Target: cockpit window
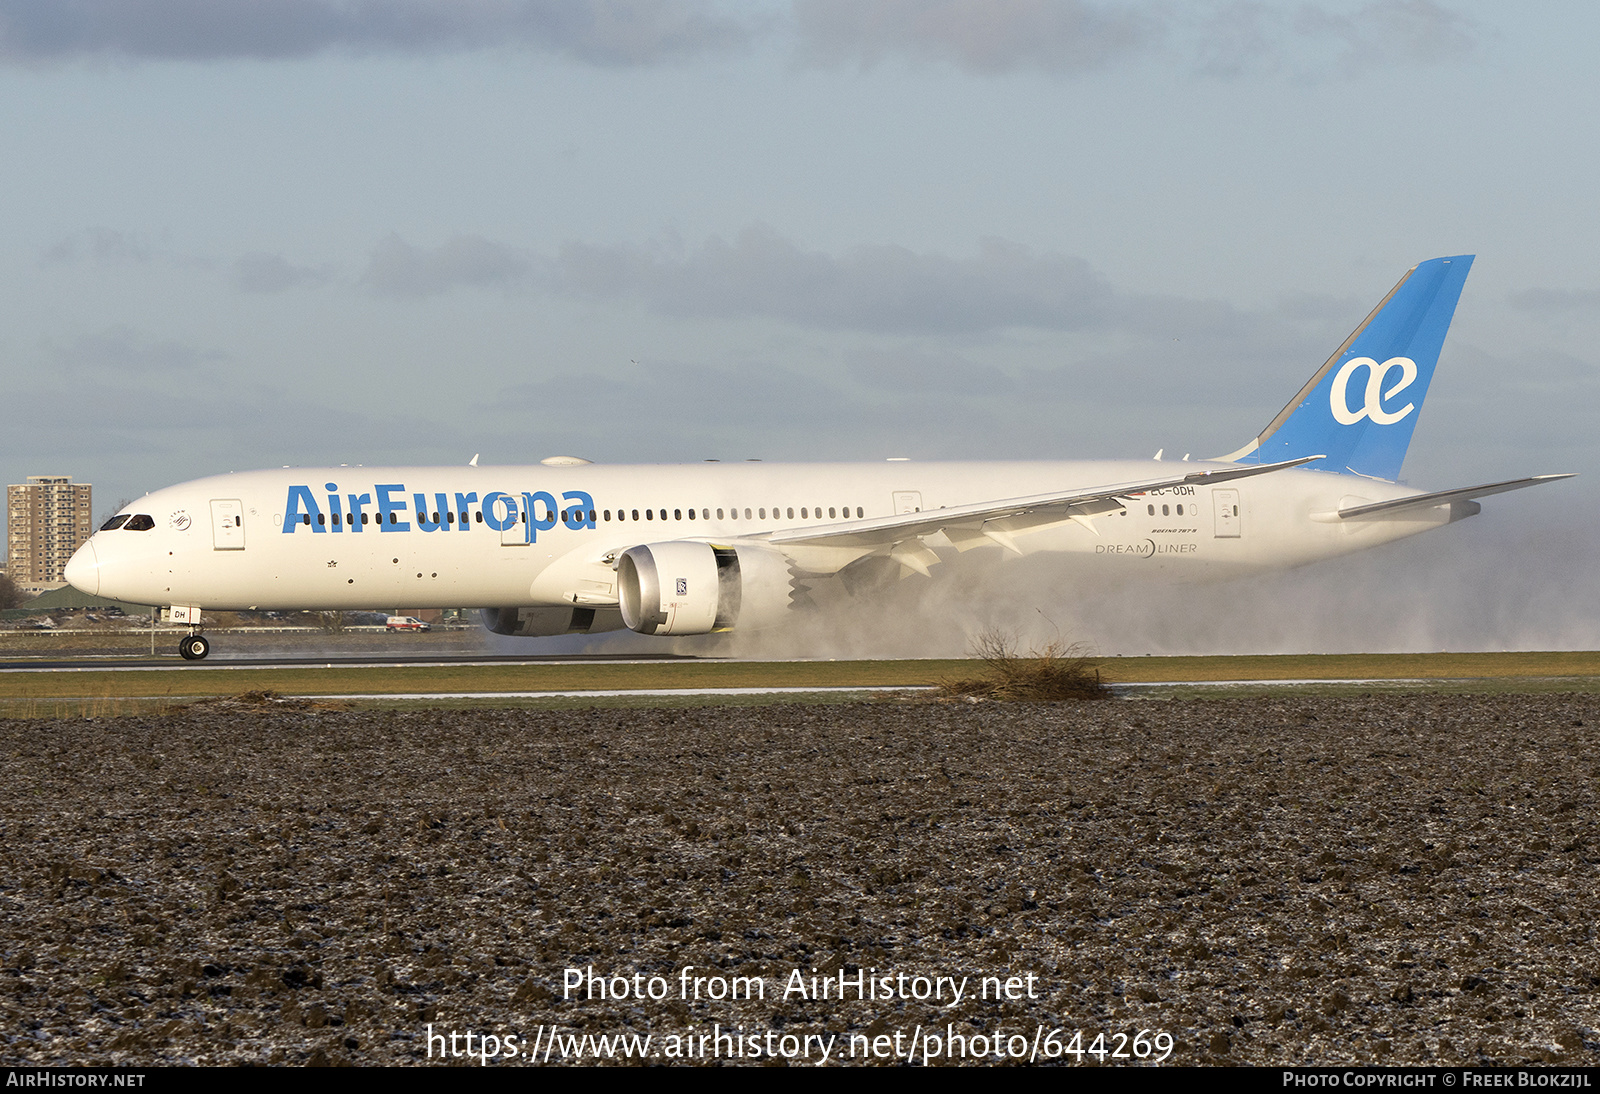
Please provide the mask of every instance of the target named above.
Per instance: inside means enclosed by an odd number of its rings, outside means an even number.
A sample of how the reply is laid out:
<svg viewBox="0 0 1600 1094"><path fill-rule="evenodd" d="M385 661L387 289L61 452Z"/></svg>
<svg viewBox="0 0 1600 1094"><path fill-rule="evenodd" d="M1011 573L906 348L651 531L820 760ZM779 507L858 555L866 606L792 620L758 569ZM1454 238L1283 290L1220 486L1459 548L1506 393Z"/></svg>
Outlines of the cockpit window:
<svg viewBox="0 0 1600 1094"><path fill-rule="evenodd" d="M124 530L135 531L141 531L152 530L155 525L151 516L143 514L138 514L131 517L124 527Z"/></svg>
<svg viewBox="0 0 1600 1094"><path fill-rule="evenodd" d="M109 519L100 529L102 531L110 531L116 529L129 520L130 514L120 514Z"/></svg>

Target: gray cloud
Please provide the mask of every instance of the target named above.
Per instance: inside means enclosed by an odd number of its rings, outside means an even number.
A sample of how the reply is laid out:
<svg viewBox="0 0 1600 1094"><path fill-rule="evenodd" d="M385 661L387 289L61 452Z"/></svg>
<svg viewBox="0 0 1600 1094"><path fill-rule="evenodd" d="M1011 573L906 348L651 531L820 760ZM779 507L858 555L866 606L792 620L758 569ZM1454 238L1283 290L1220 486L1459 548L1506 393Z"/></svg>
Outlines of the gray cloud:
<svg viewBox="0 0 1600 1094"><path fill-rule="evenodd" d="M1357 313L1364 301L1354 296L1336 297L1293 290L1280 296L1276 308L1277 313L1287 319L1319 321L1348 322ZM1365 301L1369 310L1374 301Z"/></svg>
<svg viewBox="0 0 1600 1094"><path fill-rule="evenodd" d="M326 269L293 265L280 255L258 252L252 252L241 257L233 264L233 283L240 292L257 293L277 293L297 286L318 284L327 281L330 275Z"/></svg>
<svg viewBox="0 0 1600 1094"><path fill-rule="evenodd" d="M1027 70L1072 76L1125 59L1168 50L1186 57L1201 74L1228 77L1251 71L1317 73L1331 69L1349 75L1385 65L1444 63L1471 52L1477 45L1475 24L1432 0L1378 0L1350 12L1312 3L1288 4L1240 0L1175 8L1158 0L1126 0L1098 3L1087 0L794 0L793 9L801 55L815 65L859 64L865 68L891 57L946 63L979 76Z"/></svg>
<svg viewBox="0 0 1600 1094"><path fill-rule="evenodd" d="M38 473L41 465L94 484L97 509L109 498L128 497L201 475L285 464L317 465L440 462L467 444L449 436L449 423L393 409L369 410L349 401L330 405L306 398L299 389L292 392L230 382L226 375L215 375L202 382L163 387L149 383L147 377L111 377L75 391L73 415L16 414L0 434L0 459L15 475Z"/></svg>
<svg viewBox="0 0 1600 1094"><path fill-rule="evenodd" d="M1262 367L1332 347L1365 314L1359 302L1295 296L1265 311L1243 311L1223 301L1120 292L1080 257L1033 249L1002 239L985 239L970 256L951 256L878 243L835 254L802 248L766 225L754 225L728 240L715 236L694 247L675 240L609 245L568 242L550 258L475 236L460 236L434 249L418 248L392 235L375 248L364 280L376 293L417 299L465 287L544 293L606 303L635 302L659 314L683 318L763 318L818 330L893 336L960 336L989 339L1014 331L1071 332L1093 336L1073 366L1095 360L1100 371L1119 374L1143 360L1160 370L1209 368L1224 359L1235 369ZM942 350L878 346L851 359L850 372L865 388L951 392L1003 387L1005 377Z"/></svg>
<svg viewBox="0 0 1600 1094"><path fill-rule="evenodd" d="M695 252L664 246L565 244L556 257L553 273L557 290L597 298L635 297L668 314L699 316L764 315L822 328L889 332L904 331L973 332L1018 325L1070 330L1100 325L1115 299L1110 288L1082 259L1037 252L1004 240L984 240L973 258L952 258L889 245L861 246L839 257L801 249L769 227L756 224L729 241L714 236Z"/></svg>
<svg viewBox="0 0 1600 1094"><path fill-rule="evenodd" d="M517 459L527 459L530 423L535 424L539 457L565 451L604 460L625 459L777 458L801 450L824 435L871 437L882 423L882 410L865 404L829 377L806 374L767 360L731 368L673 361L648 361L569 370L506 387L473 409L472 419L487 452L518 453ZM597 435L592 415L559 412L572 407L602 407L606 428ZM672 422L663 434L662 421Z"/></svg>
<svg viewBox="0 0 1600 1094"><path fill-rule="evenodd" d="M832 459L880 459L888 455L928 456L1004 452L1038 455L1038 437L1059 435L1059 420L1076 412L1033 405L1019 412L952 377L897 390L863 381L853 370L799 370L764 357L726 366L663 360L581 367L506 387L472 408L469 415L487 461L504 462L568 451L605 462L720 459L816 459L823 451ZM560 407L602 407L606 428L596 432L593 415L560 413ZM926 354L928 368L956 369L962 359ZM529 436L536 436L538 448L529 451Z"/></svg>
<svg viewBox="0 0 1600 1094"><path fill-rule="evenodd" d="M1470 379L1471 398L1486 399L1499 406L1498 416L1503 417L1523 413L1538 416L1549 412L1553 395L1565 402L1567 414L1580 414L1595 406L1592 389L1600 382L1600 371L1593 363L1557 349L1525 346L1508 355L1492 353L1469 343L1449 347L1448 364Z"/></svg>
<svg viewBox="0 0 1600 1094"><path fill-rule="evenodd" d="M1201 15L1196 25L1198 70L1205 75L1231 77L1254 71L1288 71L1310 76L1330 70L1349 76L1385 66L1446 63L1471 54L1478 48L1478 28L1472 21L1430 0L1379 0L1349 12L1314 4L1287 6L1241 0L1218 5Z"/></svg>
<svg viewBox="0 0 1600 1094"><path fill-rule="evenodd" d="M374 248L362 281L380 295L399 297L422 297L440 294L457 287L511 287L528 278L534 266L527 256L513 248L472 235L460 235L431 250L416 247L391 234Z"/></svg>
<svg viewBox="0 0 1600 1094"><path fill-rule="evenodd" d="M816 64L872 64L891 54L918 60L949 62L974 73L992 74L1027 68L1069 74L1094 68L1152 46L1162 37L1163 27L1148 4L1096 4L1080 0L795 0L793 10L804 54Z"/></svg>
<svg viewBox="0 0 1600 1094"><path fill-rule="evenodd" d="M595 405L606 407L608 420L634 421L649 429L649 423L660 421L664 408L673 408L674 429L691 417L691 409L703 415L710 432L715 433L718 420L735 411L742 423L793 429L792 420L813 413L836 418L843 407L853 415L862 414L834 383L766 362L751 368L731 369L669 361L622 364L602 370L562 373L507 387L481 410L523 410L535 415L556 407ZM592 422L583 417L571 423L579 432L592 431Z"/></svg>
<svg viewBox="0 0 1600 1094"><path fill-rule="evenodd" d="M69 264L84 260L106 263L126 262L137 263L149 262L153 254L149 242L136 234L100 227L95 227L63 237L47 249L41 256L41 265Z"/></svg>
<svg viewBox="0 0 1600 1094"><path fill-rule="evenodd" d="M1378 0L1350 14L1332 12L1314 5L1303 5L1295 15L1296 31L1310 39L1338 42L1344 49L1338 63L1347 70L1353 71L1399 63L1441 63L1470 53L1477 46L1473 22L1429 0Z"/></svg>
<svg viewBox="0 0 1600 1094"><path fill-rule="evenodd" d="M47 353L59 367L70 372L93 372L151 374L185 372L200 366L229 360L229 355L219 350L202 350L170 339L153 339L127 327L117 326L78 339L64 346L47 347Z"/></svg>
<svg viewBox="0 0 1600 1094"><path fill-rule="evenodd" d="M863 387L903 395L910 393L931 393L983 397L1008 394L1017 386L1012 377L993 365L979 363L954 353L902 349L894 351L872 350L856 354L849 363L849 375Z"/></svg>
<svg viewBox="0 0 1600 1094"><path fill-rule="evenodd" d="M277 59L309 56L330 51L427 53L494 48L534 49L601 65L648 64L743 47L753 32L748 19L731 16L705 0L57 0L0 0L0 60L35 62L91 56L160 60Z"/></svg>
<svg viewBox="0 0 1600 1094"><path fill-rule="evenodd" d="M981 76L1028 70L1069 76L1168 48L1208 75L1231 76L1250 71L1343 71L1346 75L1389 64L1445 63L1477 48L1477 29L1471 21L1430 0L1378 0L1350 12L1312 3L1220 2L1183 8L1152 0L794 0L785 19L776 0L770 10L718 0L272 0L0 0L0 63L37 63L93 57L145 60L289 59L332 52L430 54L492 49L534 51L603 66L640 66L725 54L787 34L801 60L817 66L872 65L889 58L950 65Z"/></svg>
<svg viewBox="0 0 1600 1094"><path fill-rule="evenodd" d="M1578 290L1537 288L1510 295L1508 299L1512 306L1520 310L1546 312L1588 310L1600 307L1600 290Z"/></svg>

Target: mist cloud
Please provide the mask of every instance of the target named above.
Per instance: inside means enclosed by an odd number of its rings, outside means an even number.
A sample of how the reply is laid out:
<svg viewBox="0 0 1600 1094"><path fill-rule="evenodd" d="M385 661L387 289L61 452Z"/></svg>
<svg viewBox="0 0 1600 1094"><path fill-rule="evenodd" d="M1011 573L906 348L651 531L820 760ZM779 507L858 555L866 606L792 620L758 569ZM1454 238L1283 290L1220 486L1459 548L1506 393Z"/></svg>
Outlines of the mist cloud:
<svg viewBox="0 0 1600 1094"><path fill-rule="evenodd" d="M860 246L840 256L804 250L763 224L744 229L731 242L715 236L692 252L665 246L566 244L557 254L554 272L558 291L596 298L635 297L666 313L690 316L767 316L822 328L889 332L900 331L972 332L1017 325L1074 330L1102 323L1115 298L1109 286L1083 260L1053 253L1040 253L1004 240L986 239L973 257L955 258L888 245Z"/></svg>
<svg viewBox="0 0 1600 1094"><path fill-rule="evenodd" d="M1300 379L1365 315L1366 303L1296 294L1273 308L1246 311L1224 301L1127 292L1117 289L1083 259L998 239L983 240L970 255L923 252L888 244L863 245L837 253L806 249L766 225L754 225L729 240L714 236L695 246L676 240L616 244L566 243L550 257L475 236L460 236L435 248L419 247L391 235L374 249L365 282L379 294L414 299L474 288L638 307L681 320L772 320L809 330L881 336L889 341L853 351L841 377L864 389L933 401L954 396L995 396L1023 389L1054 400L1122 402L1136 389L1142 406L1237 401L1239 389L1216 382L1224 373L1250 391L1257 377L1281 385L1284 369ZM934 341L953 337L993 345L1031 333L1084 335L1055 364L1001 370L991 360L979 363Z"/></svg>
<svg viewBox="0 0 1600 1094"><path fill-rule="evenodd" d="M855 354L849 365L849 375L865 388L902 395L909 392L988 397L1010 394L1016 386L1012 377L996 367L948 352L901 349L895 351L871 350Z"/></svg>
<svg viewBox="0 0 1600 1094"><path fill-rule="evenodd" d="M47 351L56 366L68 372L94 372L132 374L155 374L187 372L205 364L212 364L229 360L228 354L216 349L200 349L177 340L152 338L122 325L78 338L66 345L49 347Z"/></svg>
<svg viewBox="0 0 1600 1094"><path fill-rule="evenodd" d="M1306 76L1331 71L1350 77L1376 68L1447 63L1472 54L1479 48L1479 31L1472 21L1430 0L1379 0L1348 12L1317 4L1274 5L1243 0L1219 5L1199 17L1197 27L1197 69L1205 76L1230 77L1252 72L1292 71Z"/></svg>
<svg viewBox="0 0 1600 1094"><path fill-rule="evenodd" d="M956 256L889 245L865 245L837 254L804 249L763 224L742 230L731 242L715 236L696 248L672 243L605 245L570 243L560 248L543 283L549 292L605 301L635 301L663 314L682 317L774 319L813 329L894 336L993 338L1024 330L1093 335L1061 369L1032 372L1025 381L1068 396L1129 391L1147 377L1146 402L1193 395L1172 378L1190 370L1215 373L1220 360L1236 372L1323 355L1366 314L1363 306L1301 295L1266 311L1244 311L1223 301L1121 292L1081 258L998 239L982 240L972 255ZM887 356L862 356L852 366L858 380L870 387L934 393L983 387L982 371L947 353L898 347ZM1002 390L1000 378L989 376L991 391Z"/></svg>
<svg viewBox="0 0 1600 1094"><path fill-rule="evenodd" d="M1067 75L1088 70L1150 47L1161 39L1164 29L1150 5L1105 5L1073 0L796 0L793 9L804 55L815 64L872 63L894 54L916 60L947 62L970 72L989 75L1025 68Z"/></svg>
<svg viewBox="0 0 1600 1094"><path fill-rule="evenodd" d="M1537 288L1510 295L1509 303L1518 310L1545 312L1576 311L1600 309L1600 290L1583 290Z"/></svg>
<svg viewBox="0 0 1600 1094"><path fill-rule="evenodd" d="M1150 0L798 0L765 8L707 0L56 0L0 0L0 62L31 64L89 58L169 61L286 60L332 53L430 55L494 49L553 55L603 67L646 66L734 54L761 43L779 43L807 66L871 65L892 59L951 67L979 77L1026 71L1073 77L1131 58L1161 56L1206 75L1228 77L1254 71L1338 72L1348 75L1383 66L1447 63L1474 51L1479 43L1475 23L1432 0L1380 0L1355 8L1306 3L1224 2L1183 7Z"/></svg>
<svg viewBox="0 0 1600 1094"><path fill-rule="evenodd" d="M1429 0L1379 0L1347 15L1309 4L1297 10L1294 30L1309 39L1337 42L1344 48L1338 62L1344 69L1352 71L1392 64L1445 62L1472 53L1477 44L1473 22Z"/></svg>
<svg viewBox="0 0 1600 1094"><path fill-rule="evenodd" d="M437 295L458 287L505 288L514 286L528 278L533 267L529 257L514 248L473 235L460 235L433 249L420 248L407 243L397 235L390 235L380 242L371 253L367 270L362 280L377 294L395 297L421 297Z"/></svg>
<svg viewBox="0 0 1600 1094"><path fill-rule="evenodd" d="M153 252L149 242L137 234L100 227L94 227L62 237L40 256L40 265L47 266L88 261L102 263L144 263L150 261Z"/></svg>
<svg viewBox="0 0 1600 1094"><path fill-rule="evenodd" d="M269 60L305 57L328 52L427 54L491 48L527 49L556 54L599 65L651 64L742 47L752 34L749 24L702 0L51 0L0 0L0 59L21 63L99 56L125 59L207 61L243 58Z"/></svg>
<svg viewBox="0 0 1600 1094"><path fill-rule="evenodd" d="M233 276L235 286L240 292L257 293L274 293L300 286L318 284L328 280L329 272L319 268L293 265L280 255L254 252L241 257L234 263Z"/></svg>
<svg viewBox="0 0 1600 1094"><path fill-rule="evenodd" d="M1132 58L1167 52L1184 57L1201 74L1226 78L1252 71L1336 71L1349 75L1384 66L1445 63L1470 53L1478 46L1474 23L1431 0L1379 0L1352 10L1316 4L1272 4L1243 0L1178 8L1151 0L1099 3L1088 0L795 0L793 9L801 56L814 65L856 64L868 68L890 57L947 64L972 74L989 76L1026 70L1068 77Z"/></svg>

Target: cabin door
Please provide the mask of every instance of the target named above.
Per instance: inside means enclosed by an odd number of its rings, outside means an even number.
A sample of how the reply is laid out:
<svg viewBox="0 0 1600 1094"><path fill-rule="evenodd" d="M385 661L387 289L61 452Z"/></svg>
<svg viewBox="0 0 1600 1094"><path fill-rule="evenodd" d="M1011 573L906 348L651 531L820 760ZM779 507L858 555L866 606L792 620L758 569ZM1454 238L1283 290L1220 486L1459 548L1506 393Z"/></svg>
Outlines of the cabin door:
<svg viewBox="0 0 1600 1094"><path fill-rule="evenodd" d="M213 528L214 550L243 550L245 546L245 531L242 524L242 501L234 499L212 500L210 504Z"/></svg>
<svg viewBox="0 0 1600 1094"><path fill-rule="evenodd" d="M1240 538L1242 522L1240 512L1239 491L1234 489L1214 489L1212 493L1215 516L1215 538Z"/></svg>

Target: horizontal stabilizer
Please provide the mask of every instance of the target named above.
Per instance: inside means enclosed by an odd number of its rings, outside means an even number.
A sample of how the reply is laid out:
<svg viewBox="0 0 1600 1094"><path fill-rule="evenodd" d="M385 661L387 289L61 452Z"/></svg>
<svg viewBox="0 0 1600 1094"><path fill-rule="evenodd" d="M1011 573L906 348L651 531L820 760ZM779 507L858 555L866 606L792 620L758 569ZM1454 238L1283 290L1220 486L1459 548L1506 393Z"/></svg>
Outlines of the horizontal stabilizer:
<svg viewBox="0 0 1600 1094"><path fill-rule="evenodd" d="M1336 515L1341 520L1385 519L1394 517L1407 511L1429 509L1444 505L1574 477L1574 474L1554 474L1437 492L1339 510Z"/></svg>

